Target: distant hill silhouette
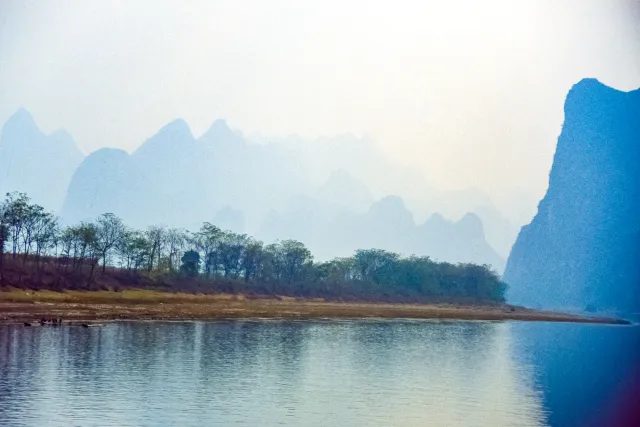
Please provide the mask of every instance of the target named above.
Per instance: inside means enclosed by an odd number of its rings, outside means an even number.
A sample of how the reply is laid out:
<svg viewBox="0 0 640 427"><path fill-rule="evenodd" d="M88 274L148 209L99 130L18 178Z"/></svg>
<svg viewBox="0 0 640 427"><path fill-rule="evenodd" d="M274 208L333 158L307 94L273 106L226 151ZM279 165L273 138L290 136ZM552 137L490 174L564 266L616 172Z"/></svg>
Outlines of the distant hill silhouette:
<svg viewBox="0 0 640 427"><path fill-rule="evenodd" d="M191 228L204 221L211 221L217 211L226 206L248 213L261 219L271 206L283 204L293 194L304 192L310 187L303 174L297 172L295 159L284 146L248 144L241 135L230 130L224 121L216 121L207 132L198 139L194 138L187 124L182 120L175 120L162 128L130 155L123 152L117 156L109 151L100 150L88 156L73 177L62 213L63 217L72 221L94 218L110 205L110 211L122 217L134 226L144 226L153 223L174 224ZM87 203L92 192L99 196L99 202ZM129 189L121 188L125 181ZM109 173L103 169L112 169Z"/></svg>
<svg viewBox="0 0 640 427"><path fill-rule="evenodd" d="M522 228L507 263L505 279L510 285L509 302L544 307L633 311L638 312L640 306L640 90L625 93L610 88L593 79L584 79L571 89L565 103L565 121L559 138L549 179L548 191L538 207L538 211L532 222Z"/></svg>
<svg viewBox="0 0 640 427"><path fill-rule="evenodd" d="M39 129L30 113L24 109L20 109L13 114L3 126L0 136L0 195L12 191L26 192L36 202L52 210L59 211L73 173L84 157L69 134L63 130L59 130L50 135L46 135Z"/></svg>
<svg viewBox="0 0 640 427"><path fill-rule="evenodd" d="M427 255L438 261L459 262L468 262L491 265L497 272L502 273L505 261L486 241L481 220L477 215L470 213L457 222L448 221L439 214L435 214L424 223L417 226L411 213L406 207L402 199L397 196L388 196L372 204L368 211L361 214L346 210L329 209L319 201L306 196L298 196L290 201L289 206L281 213L271 212L258 232L256 236L267 241L279 238L292 238L305 242L318 258L323 260L338 256L350 256L357 247L379 248L408 254Z"/></svg>
<svg viewBox="0 0 640 427"><path fill-rule="evenodd" d="M436 259L488 263L501 272L504 259L493 250L487 239L505 256L514 238L510 225L493 206L491 199L479 190L441 191L431 188L417 170L392 163L371 140L347 134L310 141L294 136L257 142L230 128L224 120L216 120L204 134L196 138L185 121L179 118L167 124L131 154L119 149L102 148L84 158L69 135L62 130L48 137L40 131L26 110L20 110L5 124L0 142L0 187L2 191L25 191L38 203L60 214L64 222L90 221L105 212L113 212L133 227L142 228L156 223L195 229L204 221L216 222L220 227L256 235L268 241L295 237L308 244L325 260L339 254L350 255L355 248L372 247L431 256ZM436 212L448 218L458 218L475 210L487 229L470 237L460 233L458 223L444 221L442 226L449 232L426 232L414 224L413 209L424 219ZM436 240L442 233L448 241Z"/></svg>

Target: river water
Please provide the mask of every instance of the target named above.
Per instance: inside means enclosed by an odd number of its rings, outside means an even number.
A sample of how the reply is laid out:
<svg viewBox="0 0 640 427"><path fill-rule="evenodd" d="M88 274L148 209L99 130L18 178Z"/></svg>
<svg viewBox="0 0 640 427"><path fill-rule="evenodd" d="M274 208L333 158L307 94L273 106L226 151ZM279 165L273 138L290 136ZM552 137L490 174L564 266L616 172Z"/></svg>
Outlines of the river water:
<svg viewBox="0 0 640 427"><path fill-rule="evenodd" d="M0 326L0 426L324 426L581 426L632 425L637 421L639 398L640 327L631 326L506 322L415 321L264 321L245 321L172 323L114 323L92 328Z"/></svg>

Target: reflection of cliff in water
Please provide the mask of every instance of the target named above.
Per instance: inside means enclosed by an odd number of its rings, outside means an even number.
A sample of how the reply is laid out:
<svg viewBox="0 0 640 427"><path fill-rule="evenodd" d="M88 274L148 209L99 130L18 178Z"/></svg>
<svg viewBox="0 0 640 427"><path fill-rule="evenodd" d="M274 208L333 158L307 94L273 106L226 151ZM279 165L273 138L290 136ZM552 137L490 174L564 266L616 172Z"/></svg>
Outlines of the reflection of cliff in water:
<svg viewBox="0 0 640 427"><path fill-rule="evenodd" d="M625 427L640 424L640 412L637 405L637 398L640 394L640 329L636 326L613 326L541 323L513 323L512 328L515 339L511 348L514 353L512 358L532 366L535 372L536 382L540 389L544 390L544 405L548 414L549 424L555 427L601 427Z"/></svg>

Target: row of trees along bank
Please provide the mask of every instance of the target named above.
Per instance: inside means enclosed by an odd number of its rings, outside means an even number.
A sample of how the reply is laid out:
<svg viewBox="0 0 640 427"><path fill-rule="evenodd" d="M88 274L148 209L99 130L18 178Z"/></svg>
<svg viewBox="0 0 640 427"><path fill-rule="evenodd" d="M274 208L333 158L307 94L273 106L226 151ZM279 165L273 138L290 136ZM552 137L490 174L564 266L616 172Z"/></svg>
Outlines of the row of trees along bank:
<svg viewBox="0 0 640 427"><path fill-rule="evenodd" d="M192 292L241 292L249 294L278 295L376 301L445 301L469 303L486 303L503 302L506 286L497 274L487 266L436 262L425 256L403 256L380 249L357 250L353 256L315 263L311 253L302 242L287 240L266 244L249 236L222 230L210 223L204 223L198 231L192 232L177 228L154 226L139 230L129 228L114 214L106 213L92 222L84 222L74 225L62 225L59 219L21 193L9 193L0 205L0 286L9 287L61 289L86 289L144 287Z"/></svg>

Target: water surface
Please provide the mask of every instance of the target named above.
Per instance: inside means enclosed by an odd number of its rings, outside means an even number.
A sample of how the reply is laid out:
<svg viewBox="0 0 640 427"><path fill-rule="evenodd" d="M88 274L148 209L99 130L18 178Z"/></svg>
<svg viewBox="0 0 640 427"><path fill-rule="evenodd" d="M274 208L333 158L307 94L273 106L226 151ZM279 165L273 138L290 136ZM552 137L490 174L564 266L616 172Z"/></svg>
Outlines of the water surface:
<svg viewBox="0 0 640 427"><path fill-rule="evenodd" d="M34 328L0 326L0 425L5 426L269 426L484 426L604 425L602 421L622 425L625 399L637 385L639 331L637 327L546 323L423 321L247 321L176 323L115 323L93 328L66 327Z"/></svg>

